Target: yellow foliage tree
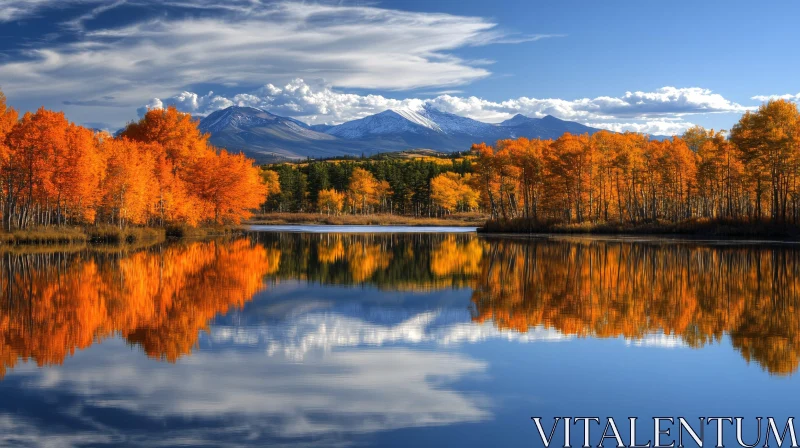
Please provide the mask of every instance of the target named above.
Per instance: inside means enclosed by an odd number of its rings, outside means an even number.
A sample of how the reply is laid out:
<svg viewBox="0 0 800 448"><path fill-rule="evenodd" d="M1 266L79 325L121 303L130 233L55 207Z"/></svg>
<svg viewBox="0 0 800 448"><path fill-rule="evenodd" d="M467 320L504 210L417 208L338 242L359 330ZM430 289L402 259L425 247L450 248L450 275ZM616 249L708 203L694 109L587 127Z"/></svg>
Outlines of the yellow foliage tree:
<svg viewBox="0 0 800 448"><path fill-rule="evenodd" d="M345 195L333 189L327 189L325 190L320 190L318 198L317 205L320 211L324 211L329 215L338 215L344 204Z"/></svg>

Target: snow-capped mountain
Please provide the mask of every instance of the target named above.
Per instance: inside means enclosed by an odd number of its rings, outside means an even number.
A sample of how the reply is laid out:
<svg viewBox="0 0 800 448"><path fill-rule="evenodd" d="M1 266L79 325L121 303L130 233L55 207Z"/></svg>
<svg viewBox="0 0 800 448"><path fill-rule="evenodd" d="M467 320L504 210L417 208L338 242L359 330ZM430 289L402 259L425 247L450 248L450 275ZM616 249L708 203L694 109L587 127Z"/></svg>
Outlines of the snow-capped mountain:
<svg viewBox="0 0 800 448"><path fill-rule="evenodd" d="M442 132L437 124L416 111L400 109L396 110L389 110L360 119L347 122L324 131L328 134L347 139L361 139L376 136L392 135L405 133L424 134L433 134Z"/></svg>
<svg viewBox="0 0 800 448"><path fill-rule="evenodd" d="M395 135L409 132L417 134L439 134L455 136L464 135L478 137L491 136L498 132L497 126L438 110L430 106L426 106L420 110L402 109L388 110L380 113L332 127L324 131L328 134L350 139L360 139L378 135Z"/></svg>
<svg viewBox="0 0 800 448"><path fill-rule="evenodd" d="M306 124L294 119L275 115L255 108L233 106L223 110L217 111L202 119L199 124L199 128L202 132L210 134L210 142L216 146L235 152L241 151L260 162L281 159L299 159L309 157L329 157L347 155L360 155L364 149L361 145L353 145L334 136L314 130Z"/></svg>
<svg viewBox="0 0 800 448"><path fill-rule="evenodd" d="M234 151L242 151L260 161L283 159L321 158L348 155L370 154L415 149L429 149L446 152L469 150L473 143L492 143L500 139L524 137L556 139L566 132L577 134L592 134L599 130L578 123L561 120L551 116L534 118L518 115L499 124L490 124L439 110L429 106L418 109L399 109L386 111L337 125L308 125L295 119L279 116L254 108L233 106L213 113L201 120L199 129L210 134L212 144Z"/></svg>
<svg viewBox="0 0 800 448"><path fill-rule="evenodd" d="M285 132L299 135L310 139L321 140L331 140L325 134L312 130L308 125L296 119L278 116L262 110L249 107L242 107L234 106L226 109L214 112L200 122L200 130L212 134L229 131L234 129L241 131L262 128L271 128L280 129Z"/></svg>

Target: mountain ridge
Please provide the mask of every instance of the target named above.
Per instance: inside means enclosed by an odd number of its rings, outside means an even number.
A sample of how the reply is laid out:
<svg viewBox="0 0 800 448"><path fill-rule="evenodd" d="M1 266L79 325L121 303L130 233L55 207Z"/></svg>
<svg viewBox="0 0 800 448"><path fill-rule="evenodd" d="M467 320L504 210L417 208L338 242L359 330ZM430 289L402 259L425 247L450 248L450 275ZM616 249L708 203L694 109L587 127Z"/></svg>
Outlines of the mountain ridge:
<svg viewBox="0 0 800 448"><path fill-rule="evenodd" d="M443 111L427 105L421 109L392 109L336 125L309 125L297 119L279 116L263 110L250 107L232 106L215 112L201 119L198 125L201 131L210 134L210 143L232 151L241 151L260 162L288 159L322 158L344 156L372 155L379 153L421 149L428 149L441 152L466 151L475 143L493 143L498 140L523 137L532 138L555 139L567 132L575 134L592 134L601 130L578 123L559 119L549 115L542 118L532 118L519 114L499 124L487 123Z"/></svg>

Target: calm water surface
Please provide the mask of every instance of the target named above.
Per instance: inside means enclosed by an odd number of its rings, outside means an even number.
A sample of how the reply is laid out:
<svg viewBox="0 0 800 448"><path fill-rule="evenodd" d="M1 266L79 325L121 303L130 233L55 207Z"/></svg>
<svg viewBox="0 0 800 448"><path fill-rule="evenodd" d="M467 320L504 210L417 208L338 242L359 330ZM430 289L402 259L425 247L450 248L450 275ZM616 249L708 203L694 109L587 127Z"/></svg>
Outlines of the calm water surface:
<svg viewBox="0 0 800 448"><path fill-rule="evenodd" d="M542 446L529 416L642 416L796 416L800 357L800 246L788 244L742 244L650 239L492 238L462 233L331 233L305 228L309 232L257 231L244 238L223 242L182 242L140 251L62 251L6 252L0 261L0 446Z"/></svg>

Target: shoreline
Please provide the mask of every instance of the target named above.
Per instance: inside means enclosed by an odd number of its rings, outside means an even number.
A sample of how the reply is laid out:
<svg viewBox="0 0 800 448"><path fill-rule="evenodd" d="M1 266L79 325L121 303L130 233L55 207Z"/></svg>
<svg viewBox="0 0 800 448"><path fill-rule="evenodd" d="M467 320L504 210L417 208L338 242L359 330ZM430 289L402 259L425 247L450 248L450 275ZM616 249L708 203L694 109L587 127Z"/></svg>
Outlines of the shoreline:
<svg viewBox="0 0 800 448"><path fill-rule="evenodd" d="M482 227L486 222L486 217L480 214L468 213L461 213L439 218L431 217L418 217L398 215L379 214L373 215L327 215L316 213L268 213L253 216L250 220L243 221L243 225L359 225L382 226L443 227Z"/></svg>
<svg viewBox="0 0 800 448"><path fill-rule="evenodd" d="M800 241L800 226L776 223L764 220L749 222L744 221L696 219L672 223L662 222L635 224L600 223L562 224L541 223L519 219L503 221L488 221L478 229L478 233L484 235L558 235L589 236L672 237L688 239L715 239L744 240L763 239L779 241Z"/></svg>
<svg viewBox="0 0 800 448"><path fill-rule="evenodd" d="M78 247L89 246L136 246L157 244L172 239L197 239L231 235L245 231L246 226L200 227L125 227L105 226L52 226L44 228L35 228L23 230L15 230L10 232L0 231L0 249L17 247L50 246Z"/></svg>

